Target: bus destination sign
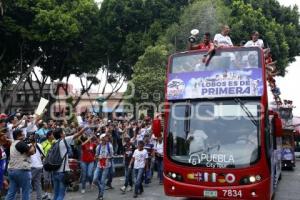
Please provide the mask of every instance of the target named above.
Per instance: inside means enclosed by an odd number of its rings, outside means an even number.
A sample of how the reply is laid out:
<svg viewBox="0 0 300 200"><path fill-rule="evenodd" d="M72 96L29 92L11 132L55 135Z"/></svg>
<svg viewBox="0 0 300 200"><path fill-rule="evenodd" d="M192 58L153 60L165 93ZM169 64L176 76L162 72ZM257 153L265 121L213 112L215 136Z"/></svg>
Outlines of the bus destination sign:
<svg viewBox="0 0 300 200"><path fill-rule="evenodd" d="M217 71L186 72L188 73L173 73L169 74L169 79L167 87L167 99L171 100L190 99L201 98L230 97L248 97L261 96L263 92L262 73L262 69L258 68L253 69L243 70L228 70L216 72Z"/></svg>

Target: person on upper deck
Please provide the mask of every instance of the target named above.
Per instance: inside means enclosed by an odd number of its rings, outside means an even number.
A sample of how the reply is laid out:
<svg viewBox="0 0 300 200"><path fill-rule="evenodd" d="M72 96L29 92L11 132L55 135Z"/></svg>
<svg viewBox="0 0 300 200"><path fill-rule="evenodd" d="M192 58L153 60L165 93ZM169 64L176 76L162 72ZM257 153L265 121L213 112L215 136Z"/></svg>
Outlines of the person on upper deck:
<svg viewBox="0 0 300 200"><path fill-rule="evenodd" d="M230 29L228 25L224 25L223 24L221 33L216 34L214 37L214 41L215 47L232 47L233 45L233 44L230 37L229 36Z"/></svg>
<svg viewBox="0 0 300 200"><path fill-rule="evenodd" d="M259 39L259 32L257 31L253 31L251 35L251 40L250 40L243 46L246 47L259 47L263 49L264 47L264 43L262 39Z"/></svg>
<svg viewBox="0 0 300 200"><path fill-rule="evenodd" d="M205 32L207 33L204 33L203 40L201 43L194 45L190 42L188 44L188 49L190 50L203 49L208 50L214 47L212 46L214 45L211 40L211 34L209 32Z"/></svg>

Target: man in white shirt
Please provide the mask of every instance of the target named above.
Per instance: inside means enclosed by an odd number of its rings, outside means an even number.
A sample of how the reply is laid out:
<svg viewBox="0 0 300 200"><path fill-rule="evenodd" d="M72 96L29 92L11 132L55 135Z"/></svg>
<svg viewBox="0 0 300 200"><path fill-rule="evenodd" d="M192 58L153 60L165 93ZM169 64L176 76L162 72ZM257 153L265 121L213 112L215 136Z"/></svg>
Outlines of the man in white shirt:
<svg viewBox="0 0 300 200"><path fill-rule="evenodd" d="M189 133L187 137L187 141L189 141L189 155L192 155L193 153L197 153L205 150L206 148L206 141L208 137L206 133L202 130L196 130L192 133Z"/></svg>
<svg viewBox="0 0 300 200"><path fill-rule="evenodd" d="M157 138L157 143L155 145L155 155L157 167L159 179L160 180L159 183L160 185L163 184L163 154L164 156L163 147L163 139L161 136Z"/></svg>
<svg viewBox="0 0 300 200"><path fill-rule="evenodd" d="M233 45L233 44L230 37L229 36L230 29L228 25L224 25L222 28L222 29L221 33L216 34L214 37L214 43L216 47L232 47Z"/></svg>
<svg viewBox="0 0 300 200"><path fill-rule="evenodd" d="M251 35L251 40L250 40L243 46L246 47L257 47L264 48L264 43L262 39L259 39L259 32L257 31L253 31Z"/></svg>
<svg viewBox="0 0 300 200"><path fill-rule="evenodd" d="M42 198L42 183L41 185L43 170L43 165L42 158L45 157L41 144L37 143L33 144L36 145L36 149L35 154L31 155L31 168L32 180L32 184L35 189L36 193L36 200L41 200ZM32 135L30 139L33 141L34 141L34 136Z"/></svg>
<svg viewBox="0 0 300 200"><path fill-rule="evenodd" d="M68 150L69 146L73 140L82 135L85 129L83 128L77 133L71 136L69 136L65 137L65 134L61 128L59 128L55 130L53 134L55 138L59 144L60 154L63 159L64 156L64 159L61 166L57 171L53 172L53 176L54 194L54 199L52 200L59 200L64 199L66 189L67 185L65 184L64 180L66 173L70 171L68 159Z"/></svg>
<svg viewBox="0 0 300 200"><path fill-rule="evenodd" d="M134 198L137 198L138 194L139 194L143 193L143 189L142 180L144 172L144 170L147 170L148 154L147 150L144 149L144 143L143 141L139 141L138 144L138 149L135 150L130 163L129 166L132 166L133 163L134 165L133 169L134 167L135 183Z"/></svg>

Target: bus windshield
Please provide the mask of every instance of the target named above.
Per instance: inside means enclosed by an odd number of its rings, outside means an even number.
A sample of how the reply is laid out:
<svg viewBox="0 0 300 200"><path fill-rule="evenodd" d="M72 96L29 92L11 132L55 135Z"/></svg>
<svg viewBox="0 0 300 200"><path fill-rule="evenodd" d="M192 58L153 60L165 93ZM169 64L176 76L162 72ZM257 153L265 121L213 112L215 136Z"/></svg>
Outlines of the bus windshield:
<svg viewBox="0 0 300 200"><path fill-rule="evenodd" d="M211 102L213 101L200 102L192 101L172 103L169 115L169 123L167 143L167 153L169 158L176 162L184 165L208 167L209 168L237 168L246 167L255 163L259 159L260 139L259 123L260 111L260 107L258 101L248 101L245 103L241 101L229 100L223 100Z"/></svg>
<svg viewBox="0 0 300 200"><path fill-rule="evenodd" d="M171 60L170 73L198 72L203 71L214 71L235 70L261 68L261 58L259 52L259 48L249 48L229 49L224 49L220 50L216 50L211 58L207 63L203 62L203 57L207 52L194 52L174 55Z"/></svg>

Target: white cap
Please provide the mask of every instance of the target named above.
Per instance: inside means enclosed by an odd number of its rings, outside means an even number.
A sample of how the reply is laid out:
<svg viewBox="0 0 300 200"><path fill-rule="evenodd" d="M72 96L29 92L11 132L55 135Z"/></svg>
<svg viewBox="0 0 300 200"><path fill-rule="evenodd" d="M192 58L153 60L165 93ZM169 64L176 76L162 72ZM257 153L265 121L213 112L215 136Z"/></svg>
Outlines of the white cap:
<svg viewBox="0 0 300 200"><path fill-rule="evenodd" d="M105 133L103 134L101 134L100 137L101 141L106 135Z"/></svg>

